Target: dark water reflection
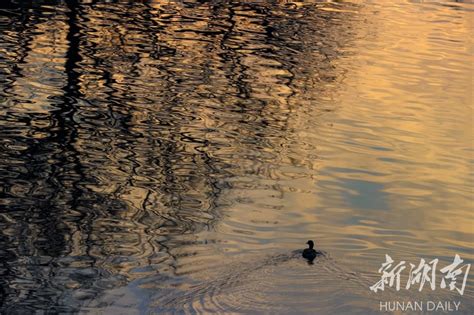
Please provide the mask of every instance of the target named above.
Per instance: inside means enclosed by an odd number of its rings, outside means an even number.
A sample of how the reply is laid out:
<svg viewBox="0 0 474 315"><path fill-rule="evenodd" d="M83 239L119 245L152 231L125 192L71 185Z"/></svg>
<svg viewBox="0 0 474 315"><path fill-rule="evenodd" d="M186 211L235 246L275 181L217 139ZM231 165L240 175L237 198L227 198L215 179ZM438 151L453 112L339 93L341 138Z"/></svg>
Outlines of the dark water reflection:
<svg viewBox="0 0 474 315"><path fill-rule="evenodd" d="M289 253L316 232L312 226L323 219L307 213L308 209L337 207L337 202L327 205L317 200L316 178L328 173L317 171L322 150L317 150L318 139L337 119L330 115L342 104L335 100L348 71L352 70L342 62L357 53L353 48L365 26L360 4L342 3L229 2L91 1L36 1L32 3L1 2L0 33L1 70L0 141L1 148L0 243L1 303L4 312L117 312L121 313L173 311L205 312L224 311L283 311L282 305L305 312L319 307L320 312L374 309L375 303L368 303L367 281L350 278L351 270L333 268L333 262L320 262L321 268L310 268ZM399 211L388 202L383 181L346 178L340 186L355 212L325 220L324 225L334 224L334 234L328 234L326 246L338 245L344 258L345 233L338 230L370 218L373 210ZM460 242L454 247L469 260L473 255L468 245L472 232L452 238ZM383 256L377 251L360 255L371 262L366 272L375 272ZM306 279L297 269L327 282L324 289L311 284L299 292ZM351 173L351 166L337 165L326 168L336 174ZM334 282L330 274L342 274L346 282ZM352 288L352 293L340 291L341 287ZM378 232L365 231L368 239ZM338 148L352 146L341 141ZM387 247L368 245L362 249ZM314 291L322 298L314 302ZM378 148L369 140L366 147ZM334 186L323 179L321 185ZM364 199L364 192L375 197ZM293 305L292 300L306 302Z"/></svg>

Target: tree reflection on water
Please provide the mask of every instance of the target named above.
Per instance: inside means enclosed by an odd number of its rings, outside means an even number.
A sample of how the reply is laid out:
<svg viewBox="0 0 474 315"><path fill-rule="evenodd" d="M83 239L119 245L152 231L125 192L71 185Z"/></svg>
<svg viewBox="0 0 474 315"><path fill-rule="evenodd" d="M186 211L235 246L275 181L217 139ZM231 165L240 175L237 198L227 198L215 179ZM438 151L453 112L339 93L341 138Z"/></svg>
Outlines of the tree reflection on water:
<svg viewBox="0 0 474 315"><path fill-rule="evenodd" d="M348 34L349 24L340 22L337 11L317 11L315 5L300 5L281 2L161 2L45 1L23 2L3 1L1 5L0 44L2 54L0 119L2 124L1 172L2 176L0 236L1 252L1 303L3 311L28 312L39 310L50 312L78 311L84 301L90 301L106 289L122 285L138 277L146 277L142 268L149 268L161 276L163 288L169 288L180 268L179 257L198 255L201 242L195 233L214 229L230 200L222 196L223 191L245 187L245 183L235 179L245 175L272 174L271 162L282 157L278 152L288 145L297 108L324 96L326 85L337 81L340 75L332 64ZM306 163L307 156L292 162Z"/></svg>

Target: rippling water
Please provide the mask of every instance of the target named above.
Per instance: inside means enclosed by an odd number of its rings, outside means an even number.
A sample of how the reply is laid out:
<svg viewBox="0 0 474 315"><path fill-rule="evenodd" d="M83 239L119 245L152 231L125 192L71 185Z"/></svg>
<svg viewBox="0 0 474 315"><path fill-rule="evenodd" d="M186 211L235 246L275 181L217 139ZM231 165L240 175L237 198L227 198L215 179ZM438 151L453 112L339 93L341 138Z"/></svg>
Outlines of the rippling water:
<svg viewBox="0 0 474 315"><path fill-rule="evenodd" d="M468 263L474 263L473 232L472 34L474 5L469 1L328 2L172 1L2 1L0 8L0 285L0 310L5 313L42 313L141 314L170 312L209 313L378 313L380 300L461 300L461 313L474 312L474 281L470 277L463 296L448 290L390 290L375 294L368 288L380 278L377 272L387 253L397 261L420 262L420 258L440 260L440 266L450 264L457 253ZM310 266L294 251L303 247L308 238L327 253Z"/></svg>

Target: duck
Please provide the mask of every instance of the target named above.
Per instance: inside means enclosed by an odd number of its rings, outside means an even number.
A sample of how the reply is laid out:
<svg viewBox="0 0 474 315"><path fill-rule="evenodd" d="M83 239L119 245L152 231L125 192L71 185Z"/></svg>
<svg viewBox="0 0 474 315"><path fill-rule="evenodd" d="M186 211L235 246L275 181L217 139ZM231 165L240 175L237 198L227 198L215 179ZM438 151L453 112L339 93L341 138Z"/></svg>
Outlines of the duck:
<svg viewBox="0 0 474 315"><path fill-rule="evenodd" d="M318 254L318 252L312 247L314 247L314 243L312 240L308 240L306 244L308 244L309 248L304 249L302 255L302 256L310 262L311 262L315 259Z"/></svg>

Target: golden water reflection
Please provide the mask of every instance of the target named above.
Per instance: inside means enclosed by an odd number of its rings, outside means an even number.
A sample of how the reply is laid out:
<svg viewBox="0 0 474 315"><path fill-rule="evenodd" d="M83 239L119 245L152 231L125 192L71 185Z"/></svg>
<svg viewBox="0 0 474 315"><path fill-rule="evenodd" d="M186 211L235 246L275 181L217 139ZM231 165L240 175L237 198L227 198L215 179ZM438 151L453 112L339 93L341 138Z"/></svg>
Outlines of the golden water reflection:
<svg viewBox="0 0 474 315"><path fill-rule="evenodd" d="M468 262L473 262L472 165L472 4L448 2L401 2L394 4L363 2L268 3L240 2L226 4L151 1L116 3L66 1L62 3L25 5L5 4L0 45L2 57L1 154L2 187L0 231L2 287L2 311L101 312L137 313L150 312L275 312L362 313L376 311L379 297L368 290L386 253L411 262L437 257L447 265L457 252ZM292 253L311 237L329 256L311 267ZM454 298L449 291L422 292L410 291L389 298ZM462 311L472 311L473 281L469 280Z"/></svg>

